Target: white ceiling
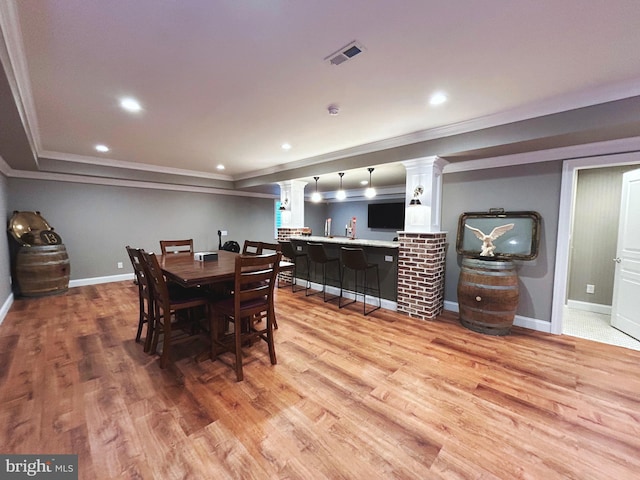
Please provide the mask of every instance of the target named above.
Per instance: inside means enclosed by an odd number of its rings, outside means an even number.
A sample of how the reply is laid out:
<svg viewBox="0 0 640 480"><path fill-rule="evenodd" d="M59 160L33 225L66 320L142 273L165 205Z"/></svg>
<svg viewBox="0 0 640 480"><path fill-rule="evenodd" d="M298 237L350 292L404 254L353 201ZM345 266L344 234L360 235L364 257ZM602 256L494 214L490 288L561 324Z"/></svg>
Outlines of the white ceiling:
<svg viewBox="0 0 640 480"><path fill-rule="evenodd" d="M150 0L5 0L3 29L38 156L81 164L114 165L161 172L188 170L201 176L236 181L326 162L362 152L433 137L456 126L484 127L623 98L640 95L640 0L446 0ZM355 39L366 51L340 66L330 65L324 58ZM117 105L122 96L136 97L144 108L138 115L125 112ZM428 98L435 91L447 92L449 102L430 108ZM345 175L345 183L369 177L365 167ZM336 186L338 175L325 170L319 184ZM112 149L106 154L98 154L93 147L101 142ZM339 106L340 114L332 117L326 110L331 103ZM382 182L385 167L378 166L373 180ZM347 161L332 172L349 170ZM284 141L293 145L290 151L280 149ZM313 173L306 173L303 180L312 182ZM215 169L218 164L226 165L223 173Z"/></svg>

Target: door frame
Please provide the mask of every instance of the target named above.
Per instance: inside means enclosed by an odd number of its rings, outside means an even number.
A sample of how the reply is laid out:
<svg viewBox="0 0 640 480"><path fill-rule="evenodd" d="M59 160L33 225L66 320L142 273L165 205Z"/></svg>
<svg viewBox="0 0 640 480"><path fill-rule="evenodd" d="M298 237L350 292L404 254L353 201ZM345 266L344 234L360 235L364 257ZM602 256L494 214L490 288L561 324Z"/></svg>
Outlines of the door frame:
<svg viewBox="0 0 640 480"><path fill-rule="evenodd" d="M563 161L560 204L559 208L557 238L551 322L551 334L562 334L563 318L563 312L566 302L569 268L570 248L573 224L573 213L577 182L577 172L582 169L635 164L640 164L640 151L634 151L626 153L620 153L568 160Z"/></svg>

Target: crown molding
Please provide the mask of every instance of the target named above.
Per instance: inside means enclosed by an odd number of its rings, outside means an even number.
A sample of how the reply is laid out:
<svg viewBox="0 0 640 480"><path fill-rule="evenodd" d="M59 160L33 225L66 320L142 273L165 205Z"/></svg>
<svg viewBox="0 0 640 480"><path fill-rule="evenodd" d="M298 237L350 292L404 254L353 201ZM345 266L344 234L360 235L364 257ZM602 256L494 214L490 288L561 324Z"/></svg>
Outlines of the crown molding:
<svg viewBox="0 0 640 480"><path fill-rule="evenodd" d="M278 199L278 195L267 194L225 189L184 185L128 180L115 179L77 175L16 170L9 168L10 172L4 173L7 177L36 180L76 183L109 186L174 191L244 197Z"/></svg>
<svg viewBox="0 0 640 480"><path fill-rule="evenodd" d="M472 160L450 163L444 166L443 174L485 169L520 165L550 161L567 160L603 155L610 155L640 151L640 136L622 139L612 140L587 144L576 145L545 150Z"/></svg>
<svg viewBox="0 0 640 480"><path fill-rule="evenodd" d="M0 49L1 58L10 85L13 92L14 100L23 123L24 128L37 164L37 155L41 145L35 105L32 94L31 84L26 61L19 18L15 1L11 0L0 2L0 28L4 41L4 48Z"/></svg>
<svg viewBox="0 0 640 480"><path fill-rule="evenodd" d="M379 151L476 131L572 110L633 97L640 96L640 83L636 80L632 80L553 97L523 106L450 124L361 145L295 161L289 163L250 172L236 176L234 180L244 180L294 169L312 166L322 163L375 152Z"/></svg>
<svg viewBox="0 0 640 480"><path fill-rule="evenodd" d="M105 159L96 157L62 153L63 152L43 151L40 156L48 159L79 163L107 167L112 167L129 170L134 170L192 177L229 181L234 181L233 177L228 175L190 170L171 167L161 167L149 164L130 162L113 159Z"/></svg>

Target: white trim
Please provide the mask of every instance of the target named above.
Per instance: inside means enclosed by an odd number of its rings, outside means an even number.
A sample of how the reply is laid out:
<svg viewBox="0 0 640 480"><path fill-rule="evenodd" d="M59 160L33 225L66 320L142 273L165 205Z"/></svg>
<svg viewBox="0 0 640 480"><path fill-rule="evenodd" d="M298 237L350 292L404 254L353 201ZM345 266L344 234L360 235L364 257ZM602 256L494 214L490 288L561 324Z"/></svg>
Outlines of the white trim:
<svg viewBox="0 0 640 480"><path fill-rule="evenodd" d="M476 131L576 109L629 98L640 95L640 85L636 80L607 85L592 89L561 95L527 105L447 125L432 128L396 137L381 140L292 162L286 164L286 170L304 167L379 151ZM279 165L236 176L236 180L246 179L281 172L283 166ZM447 155L442 155L445 160Z"/></svg>
<svg viewBox="0 0 640 480"><path fill-rule="evenodd" d="M533 330L547 333L551 333L551 323L547 321L542 320L518 315L516 315L514 319L513 325L516 326ZM451 311L456 313L459 312L459 307L458 303L449 301L445 301L444 304L445 310Z"/></svg>
<svg viewBox="0 0 640 480"><path fill-rule="evenodd" d="M611 315L612 310L612 306L608 305L598 304L580 301L572 300L567 300L567 307L573 309L590 312L602 314L607 315Z"/></svg>
<svg viewBox="0 0 640 480"><path fill-rule="evenodd" d="M107 283L125 281L134 279L134 273L129 273L127 274L122 274L110 276L96 277L74 280L69 281L69 288Z"/></svg>
<svg viewBox="0 0 640 480"><path fill-rule="evenodd" d="M380 301L381 308L392 311L397 311L397 302L392 301L387 299L381 298L381 303ZM326 293L332 295L340 295L340 288L328 285L327 285L326 289ZM367 305L377 306L378 304L374 296L367 295ZM343 290L343 297L347 299L355 299L355 295L352 291ZM322 291L322 284L311 282L310 288L317 291ZM298 285L301 283L297 282L295 283ZM361 299L362 295L363 294L359 294ZM304 282L306 285L306 279Z"/></svg>
<svg viewBox="0 0 640 480"><path fill-rule="evenodd" d="M1 326L12 305L14 301L14 296L12 292L7 298L0 309L0 324Z"/></svg>
<svg viewBox="0 0 640 480"><path fill-rule="evenodd" d="M551 333L562 334L562 318L567 296L567 288L569 264L569 252L571 240L571 221L577 174L578 170L582 169L635 164L640 163L640 152L634 152L595 156L565 161L563 165L560 202L558 220L558 228L552 308L551 323Z"/></svg>
<svg viewBox="0 0 640 480"><path fill-rule="evenodd" d="M142 163L138 163L112 159L106 159L88 156L49 151L43 151L38 154L42 159L49 159L70 162L131 170L135 170L176 175L229 181L233 181L233 177L228 175L175 168L173 167L165 167Z"/></svg>
<svg viewBox="0 0 640 480"><path fill-rule="evenodd" d="M17 2L13 1L0 2L0 33L4 34L4 41L9 65L5 65L5 70L24 129L37 165L38 160L37 156L41 143L35 105L33 99L30 79L27 66L17 6Z"/></svg>
<svg viewBox="0 0 640 480"><path fill-rule="evenodd" d="M562 147L551 149L472 160L450 163L445 166L443 170L445 174L499 167L512 166L551 161L575 159L583 157L590 157L640 151L640 137L629 138Z"/></svg>
<svg viewBox="0 0 640 480"><path fill-rule="evenodd" d="M208 187L202 187L189 185L169 184L152 182L116 179L67 174L37 172L11 169L6 175L9 177L77 183L88 184L151 189L175 191L181 191L212 194L247 197L277 199L277 195L241 191Z"/></svg>

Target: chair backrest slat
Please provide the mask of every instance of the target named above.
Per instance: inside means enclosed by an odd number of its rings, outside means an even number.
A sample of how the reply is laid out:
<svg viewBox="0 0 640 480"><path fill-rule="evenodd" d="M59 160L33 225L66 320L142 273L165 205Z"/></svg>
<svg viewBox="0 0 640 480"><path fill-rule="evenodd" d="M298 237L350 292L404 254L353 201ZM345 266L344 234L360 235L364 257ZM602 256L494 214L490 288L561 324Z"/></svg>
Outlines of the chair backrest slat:
<svg viewBox="0 0 640 480"><path fill-rule="evenodd" d="M163 256L169 253L194 253L193 239L186 239L182 240L160 240L160 245Z"/></svg>

